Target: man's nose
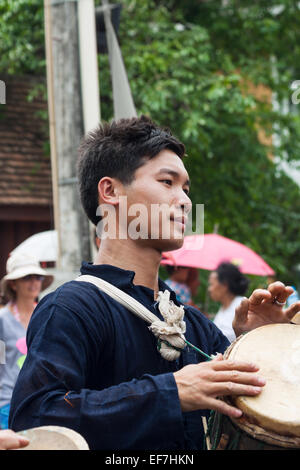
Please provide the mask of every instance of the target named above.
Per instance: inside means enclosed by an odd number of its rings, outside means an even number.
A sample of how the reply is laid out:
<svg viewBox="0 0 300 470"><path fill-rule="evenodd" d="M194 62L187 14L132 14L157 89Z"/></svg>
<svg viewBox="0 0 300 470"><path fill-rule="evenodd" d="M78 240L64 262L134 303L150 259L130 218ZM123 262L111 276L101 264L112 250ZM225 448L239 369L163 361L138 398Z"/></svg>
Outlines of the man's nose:
<svg viewBox="0 0 300 470"><path fill-rule="evenodd" d="M191 212L192 207L192 203L190 199L188 197L188 200L183 202L182 200L179 204L179 205L181 209L184 214L189 214L190 210Z"/></svg>

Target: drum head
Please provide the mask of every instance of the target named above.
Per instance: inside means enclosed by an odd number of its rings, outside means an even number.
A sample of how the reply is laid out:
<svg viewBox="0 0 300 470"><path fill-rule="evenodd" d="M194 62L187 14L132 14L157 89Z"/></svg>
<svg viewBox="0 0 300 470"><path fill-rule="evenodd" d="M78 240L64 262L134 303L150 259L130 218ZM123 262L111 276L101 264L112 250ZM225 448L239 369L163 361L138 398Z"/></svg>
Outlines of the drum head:
<svg viewBox="0 0 300 470"><path fill-rule="evenodd" d="M246 418L249 423L277 434L298 439L300 434L300 326L289 324L274 324L258 328L238 338L226 351L225 357L233 360L253 362L260 368L257 374L266 379L266 384L259 395L254 397L240 396L232 399L238 408L242 410L244 415L242 422Z"/></svg>
<svg viewBox="0 0 300 470"><path fill-rule="evenodd" d="M89 450L88 444L80 434L68 428L57 426L42 426L18 432L19 434L29 439L29 445L20 450Z"/></svg>

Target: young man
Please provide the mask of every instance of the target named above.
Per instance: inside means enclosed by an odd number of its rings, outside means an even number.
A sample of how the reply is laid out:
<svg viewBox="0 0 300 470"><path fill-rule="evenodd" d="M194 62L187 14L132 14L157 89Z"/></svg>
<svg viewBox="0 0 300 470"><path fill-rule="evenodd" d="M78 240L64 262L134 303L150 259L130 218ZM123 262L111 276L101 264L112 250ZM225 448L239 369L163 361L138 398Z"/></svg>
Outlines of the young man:
<svg viewBox="0 0 300 470"><path fill-rule="evenodd" d="M71 281L41 300L33 316L27 333L28 355L19 376L11 404L10 427L15 430L50 424L69 427L83 435L91 449L201 449L203 444L202 417L212 408L232 416L240 416L241 412L217 399L217 396L237 394L257 395L264 385L264 379L258 376L256 365L223 360L221 355L211 361L206 360L192 348L185 347L176 360L168 361L160 354L157 340L147 323L91 283ZM191 205L189 197L189 178L183 162L185 147L167 131L160 128L144 116L102 125L86 138L81 147L78 167L79 185L83 207L94 224L98 224L97 205L114 215L107 218L101 210L102 238L95 264L82 263L81 273L104 279L137 300L162 320L157 301L157 292L169 289L158 277L158 273L162 251L177 249L182 245L187 213ZM241 306L235 321L235 330L237 334L269 321L288 321L296 312L296 307L284 314L281 306L271 303L274 298L283 303L291 291L282 284L278 283L269 287L268 291L257 291ZM186 305L184 319L186 328L185 338L208 355L221 353L230 345L218 328L196 309ZM150 210L162 204L165 209L157 221ZM137 203L140 213L137 224L132 209ZM175 294L171 292L171 300L179 307ZM169 236L165 237L165 224L169 225Z"/></svg>

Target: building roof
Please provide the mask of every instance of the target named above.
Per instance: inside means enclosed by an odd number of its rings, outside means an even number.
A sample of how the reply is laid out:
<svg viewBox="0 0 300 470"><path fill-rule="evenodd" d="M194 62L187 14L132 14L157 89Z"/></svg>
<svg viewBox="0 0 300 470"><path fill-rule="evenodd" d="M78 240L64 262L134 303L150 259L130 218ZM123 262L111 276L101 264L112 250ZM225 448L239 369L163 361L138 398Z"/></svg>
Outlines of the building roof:
<svg viewBox="0 0 300 470"><path fill-rule="evenodd" d="M44 207L52 205L51 161L49 153L46 149L48 140L48 121L41 118L41 112L47 111L47 104L40 95L29 101L28 96L34 86L38 86L44 81L29 77L1 77L6 86L6 103L0 106L0 206L25 205Z"/></svg>

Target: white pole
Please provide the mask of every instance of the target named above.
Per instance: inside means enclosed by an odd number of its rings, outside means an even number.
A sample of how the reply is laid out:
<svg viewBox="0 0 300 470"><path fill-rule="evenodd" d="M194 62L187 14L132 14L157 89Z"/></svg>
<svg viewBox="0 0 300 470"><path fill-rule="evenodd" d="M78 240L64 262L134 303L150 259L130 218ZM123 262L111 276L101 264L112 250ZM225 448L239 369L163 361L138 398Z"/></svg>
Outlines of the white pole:
<svg viewBox="0 0 300 470"><path fill-rule="evenodd" d="M80 66L81 86L83 116L84 132L86 134L90 131L98 126L101 120L98 63L97 47L96 28L96 18L95 13L94 0L78 0L78 21L79 43ZM94 227L92 223L89 223L90 241L91 252L95 257L96 251L94 241Z"/></svg>
<svg viewBox="0 0 300 470"><path fill-rule="evenodd" d="M78 0L78 19L79 41L80 64L81 84L82 101L84 124L84 132L85 134L99 125L101 117L100 114L100 94L99 89L98 66L96 30L96 22L94 0Z"/></svg>

